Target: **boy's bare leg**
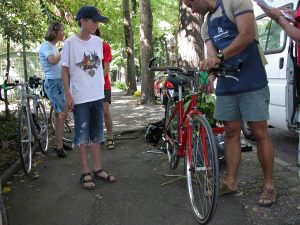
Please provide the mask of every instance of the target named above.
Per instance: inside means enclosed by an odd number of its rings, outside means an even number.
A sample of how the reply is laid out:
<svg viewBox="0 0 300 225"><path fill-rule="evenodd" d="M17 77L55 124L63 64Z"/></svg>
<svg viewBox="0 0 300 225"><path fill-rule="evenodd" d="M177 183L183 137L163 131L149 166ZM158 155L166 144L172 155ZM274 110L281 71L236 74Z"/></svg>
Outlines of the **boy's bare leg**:
<svg viewBox="0 0 300 225"><path fill-rule="evenodd" d="M82 174L84 174L90 172L89 167L88 160L88 156L87 158L88 152L87 145L81 144L80 144L78 152L81 164L82 170ZM92 177L91 175L87 175L82 178L86 180L90 180L92 181L87 182L86 182L83 184L85 188L90 188L95 187L95 183L92 180Z"/></svg>
<svg viewBox="0 0 300 225"><path fill-rule="evenodd" d="M102 167L100 157L100 143L93 143L92 142L91 147L93 162L93 170L94 172L98 171L103 168ZM99 177L107 178L109 176L107 172L103 171L100 172L96 174L98 175L95 176L101 176ZM116 178L110 175L110 181L114 181L115 179Z"/></svg>
<svg viewBox="0 0 300 225"><path fill-rule="evenodd" d="M111 116L110 111L110 104L107 102L103 102L104 110L104 119L105 125L107 132L107 139L109 139L113 140L113 132L112 134L113 125Z"/></svg>

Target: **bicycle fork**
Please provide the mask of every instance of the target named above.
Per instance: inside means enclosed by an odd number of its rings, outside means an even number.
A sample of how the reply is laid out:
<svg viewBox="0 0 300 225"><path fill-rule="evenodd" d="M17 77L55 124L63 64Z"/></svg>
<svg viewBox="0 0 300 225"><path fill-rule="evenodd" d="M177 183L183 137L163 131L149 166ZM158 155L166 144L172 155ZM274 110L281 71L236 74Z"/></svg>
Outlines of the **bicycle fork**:
<svg viewBox="0 0 300 225"><path fill-rule="evenodd" d="M207 157L207 147L206 149L207 144L206 143L207 139L205 130L201 127L197 127L197 138L200 143L193 143L193 137L194 133L192 133L192 129L193 123L192 115L188 115L187 118L187 129L186 127L187 133L187 143L188 147L187 147L189 162L186 162L190 164L189 170L194 173L197 172L205 171L209 170L209 165ZM194 165L193 160L194 157L199 157L203 157L203 165ZM192 149L193 147L197 149L197 151L196 151L193 156ZM199 150L199 148L201 148L201 153ZM197 145L198 146L193 146L193 145Z"/></svg>

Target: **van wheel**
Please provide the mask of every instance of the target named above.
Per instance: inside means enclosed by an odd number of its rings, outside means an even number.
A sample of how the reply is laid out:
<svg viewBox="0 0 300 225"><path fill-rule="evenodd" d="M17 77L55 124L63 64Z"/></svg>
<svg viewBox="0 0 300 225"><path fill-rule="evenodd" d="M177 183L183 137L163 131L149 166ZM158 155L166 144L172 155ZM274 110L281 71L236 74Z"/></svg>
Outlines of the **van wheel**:
<svg viewBox="0 0 300 225"><path fill-rule="evenodd" d="M247 121L243 121L242 124L242 132L245 137L246 138L250 140L253 140L254 138L254 137L250 128L248 125L248 122Z"/></svg>

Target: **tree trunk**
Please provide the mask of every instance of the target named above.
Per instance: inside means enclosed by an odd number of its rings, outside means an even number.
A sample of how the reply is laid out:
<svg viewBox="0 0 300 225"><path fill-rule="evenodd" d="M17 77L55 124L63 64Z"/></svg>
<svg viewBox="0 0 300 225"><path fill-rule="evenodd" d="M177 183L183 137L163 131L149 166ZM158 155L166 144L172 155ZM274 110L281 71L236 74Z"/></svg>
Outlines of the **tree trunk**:
<svg viewBox="0 0 300 225"><path fill-rule="evenodd" d="M180 23L177 37L178 47L178 62L180 67L187 68L199 67L200 62L204 57L204 45L201 36L201 26L203 22L203 17L198 14L193 14L190 9L189 9L184 5L182 0L180 0L179 9L180 14L179 15L179 19Z"/></svg>
<svg viewBox="0 0 300 225"><path fill-rule="evenodd" d="M140 0L140 39L141 63L142 85L141 89L142 93L142 97L141 104L149 103L153 103L155 102L153 85L154 81L154 73L149 71L148 67L150 60L153 56L152 32L153 22L151 7L150 0Z"/></svg>
<svg viewBox="0 0 300 225"><path fill-rule="evenodd" d="M114 70L112 73L111 78L111 82L115 82L117 79L117 70Z"/></svg>
<svg viewBox="0 0 300 225"><path fill-rule="evenodd" d="M10 39L7 35L7 60L6 58L7 62L7 66L5 78L4 83L6 84L8 82L10 67ZM8 107L9 103L8 101L7 90L4 90L4 94L5 106L5 114L7 118L9 115L9 109Z"/></svg>
<svg viewBox="0 0 300 225"><path fill-rule="evenodd" d="M128 87L128 92L126 93L130 95L132 94L137 90L136 83L135 62L134 51L134 47L133 33L131 25L130 8L129 0L123 0L123 4L124 22L124 27L125 41L127 57L127 76L126 83Z"/></svg>

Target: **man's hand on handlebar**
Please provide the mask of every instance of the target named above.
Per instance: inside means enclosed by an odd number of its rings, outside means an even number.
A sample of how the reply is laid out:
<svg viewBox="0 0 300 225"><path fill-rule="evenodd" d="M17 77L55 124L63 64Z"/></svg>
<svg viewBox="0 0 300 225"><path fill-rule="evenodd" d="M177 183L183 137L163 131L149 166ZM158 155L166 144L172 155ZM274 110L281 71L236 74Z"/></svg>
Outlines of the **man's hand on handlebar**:
<svg viewBox="0 0 300 225"><path fill-rule="evenodd" d="M220 67L218 66L221 64L221 60L219 58L215 57L209 57L205 59L201 62L200 63L200 69L203 70L210 70L212 68Z"/></svg>

